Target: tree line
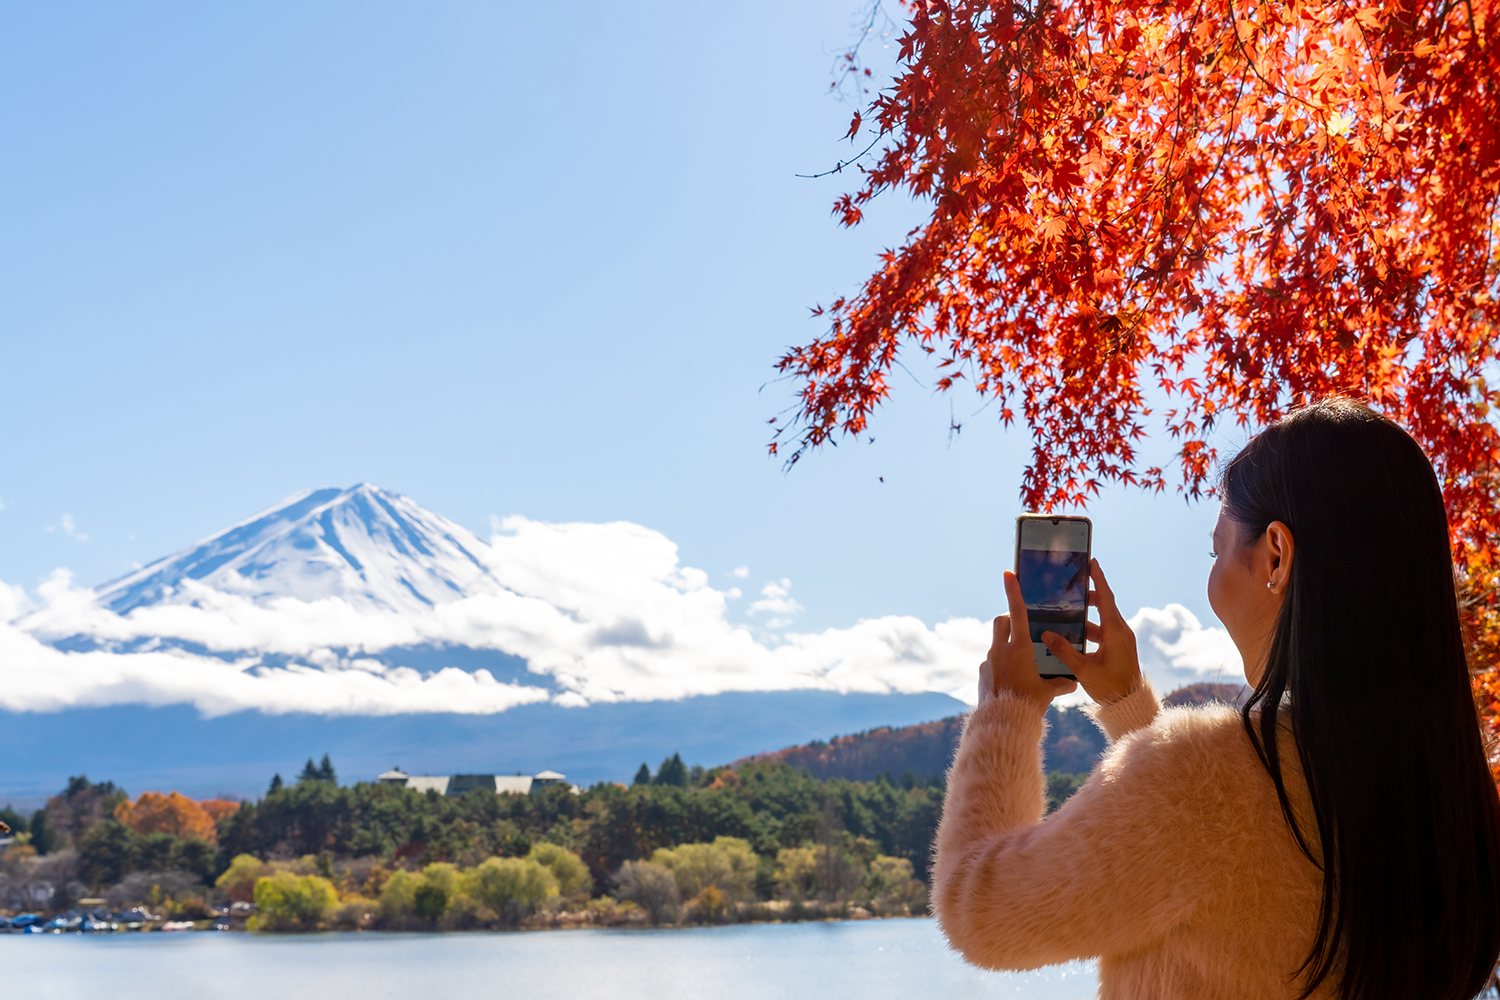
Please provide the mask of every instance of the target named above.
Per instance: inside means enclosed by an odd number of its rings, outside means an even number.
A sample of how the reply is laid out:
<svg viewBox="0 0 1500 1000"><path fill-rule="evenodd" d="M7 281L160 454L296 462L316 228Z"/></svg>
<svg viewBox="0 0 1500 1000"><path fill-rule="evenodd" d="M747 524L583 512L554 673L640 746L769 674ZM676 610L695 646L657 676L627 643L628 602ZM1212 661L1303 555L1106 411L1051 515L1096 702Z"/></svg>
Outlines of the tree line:
<svg viewBox="0 0 1500 1000"><path fill-rule="evenodd" d="M601 922L721 919L752 906L791 904L800 915L822 907L876 906L884 911L923 909L928 854L944 797L941 779L820 780L783 763L702 769L671 756L654 771L644 766L631 786L603 782L581 792L559 784L524 794L498 794L484 789L450 797L376 782L339 785L330 760L306 767L293 784L274 779L266 794L254 802L195 801L177 793L146 793L133 800L116 785L79 776L30 818L3 811L20 836L5 855L0 896L43 875L58 887L51 909L91 896L199 909L210 896L223 903L235 864L254 866L277 913L318 898L339 904L319 917L367 906L354 925L409 926L440 920L456 926L501 925L563 912L590 912ZM583 881L559 878L555 897L530 864L556 869L559 850L577 862ZM496 879L543 887L514 906L494 909ZM728 883L692 877L685 859L735 872ZM260 903L253 884L235 891ZM265 918L280 926L303 918Z"/></svg>
<svg viewBox="0 0 1500 1000"><path fill-rule="evenodd" d="M331 760L310 761L290 784L275 776L264 796L245 803L147 792L133 800L118 786L78 776L30 818L2 808L0 815L19 835L0 867L0 908L14 908L17 887L43 876L56 886L52 910L88 895L194 913L231 897L262 906L264 926L307 926L332 920L344 926L500 926L582 913L595 923L667 922L843 912L857 906L873 913L920 912L925 906L928 857L943 801L943 777L883 771L866 780L817 776L780 759L760 759L709 769L688 766L674 753L654 771L644 763L630 786L605 782L581 791L557 784L516 795L477 790L453 797L373 781L341 786ZM1046 748L1049 758L1092 764L1096 732L1078 712L1066 711L1053 724ZM953 728L941 723L871 734L877 743L902 744L909 760L914 744L947 741ZM1055 808L1082 783L1086 773L1051 773L1047 806ZM852 756L864 768L881 758L862 733ZM497 909L501 884L515 888L514 900Z"/></svg>

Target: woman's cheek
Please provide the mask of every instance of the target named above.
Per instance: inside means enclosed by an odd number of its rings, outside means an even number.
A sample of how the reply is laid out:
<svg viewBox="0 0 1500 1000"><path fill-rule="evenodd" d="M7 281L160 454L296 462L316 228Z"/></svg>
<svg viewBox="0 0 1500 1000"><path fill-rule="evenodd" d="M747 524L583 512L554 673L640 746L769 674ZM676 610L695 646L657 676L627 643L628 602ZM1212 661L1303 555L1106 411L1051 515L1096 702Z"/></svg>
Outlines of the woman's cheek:
<svg viewBox="0 0 1500 1000"><path fill-rule="evenodd" d="M1216 560L1212 566L1207 584L1207 596L1209 604L1215 615L1223 622L1227 621L1223 599L1222 560Z"/></svg>

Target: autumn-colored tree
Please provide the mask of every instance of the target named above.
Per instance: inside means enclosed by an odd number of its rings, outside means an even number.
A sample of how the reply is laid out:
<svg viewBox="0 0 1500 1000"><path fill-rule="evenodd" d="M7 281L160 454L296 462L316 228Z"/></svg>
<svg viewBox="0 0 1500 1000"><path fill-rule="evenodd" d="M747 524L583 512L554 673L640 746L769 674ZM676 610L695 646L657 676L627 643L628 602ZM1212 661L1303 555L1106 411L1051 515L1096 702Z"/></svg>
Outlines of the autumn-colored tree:
<svg viewBox="0 0 1500 1000"><path fill-rule="evenodd" d="M145 791L133 804L128 800L122 801L114 811L115 818L138 833L166 833L178 836L191 836L210 843L217 842L217 830L213 817L201 804L174 791L166 795Z"/></svg>
<svg viewBox="0 0 1500 1000"><path fill-rule="evenodd" d="M939 390L968 381L1006 424L1025 422L1034 446L1021 486L1024 505L1042 510L1084 502L1109 481L1202 496L1220 459L1212 436L1217 429L1255 430L1311 398L1334 393L1358 396L1405 426L1428 451L1443 485L1476 653L1477 686L1493 718L1500 707L1497 480L1497 231L1500 227L1500 0L1378 0L1370 5L1319 0L911 0L896 76L868 108L875 140L857 163L862 185L836 202L835 216L854 226L873 197L899 189L930 205L930 214L855 293L819 309L828 331L779 361L800 387L799 411L772 439L794 461L809 448L865 429L904 347L929 356ZM1173 442L1175 471L1146 463L1137 448L1153 423ZM856 113L848 137L864 144L866 117Z"/></svg>
<svg viewBox="0 0 1500 1000"><path fill-rule="evenodd" d="M232 800L210 799L203 800L199 803L215 824L237 812L241 807L242 803Z"/></svg>

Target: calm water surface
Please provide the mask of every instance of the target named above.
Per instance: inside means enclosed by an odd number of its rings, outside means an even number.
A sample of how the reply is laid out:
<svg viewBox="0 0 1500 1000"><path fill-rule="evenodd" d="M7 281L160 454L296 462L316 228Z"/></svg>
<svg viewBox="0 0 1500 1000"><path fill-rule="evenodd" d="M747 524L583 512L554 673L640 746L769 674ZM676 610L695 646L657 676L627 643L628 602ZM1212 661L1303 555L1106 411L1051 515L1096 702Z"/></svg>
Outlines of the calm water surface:
<svg viewBox="0 0 1500 1000"><path fill-rule="evenodd" d="M1079 1000L1096 996L1093 966L1079 963L1028 973L987 973L965 965L945 944L931 919L751 925L682 930L592 930L515 933L255 935L233 934L0 935L0 980L9 994L32 1000L91 998L126 1000L274 998L284 1000L522 997L532 1000L591 998L615 1000L757 1000L842 996L866 1000L915 1000L919 998L1018 997L1030 1000Z"/></svg>

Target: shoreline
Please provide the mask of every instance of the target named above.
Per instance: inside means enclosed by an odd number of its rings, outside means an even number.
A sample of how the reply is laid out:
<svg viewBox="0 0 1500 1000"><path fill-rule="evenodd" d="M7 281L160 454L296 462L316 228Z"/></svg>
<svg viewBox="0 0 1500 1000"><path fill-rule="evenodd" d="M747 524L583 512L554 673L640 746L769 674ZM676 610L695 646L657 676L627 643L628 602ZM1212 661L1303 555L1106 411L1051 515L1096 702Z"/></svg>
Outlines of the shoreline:
<svg viewBox="0 0 1500 1000"><path fill-rule="evenodd" d="M242 934L263 937L297 937L360 934L420 935L532 933L587 930L676 931L774 924L847 923L874 921L934 919L930 913L877 915L853 906L860 913L839 916L830 914L714 921L683 921L675 923L654 923L644 920L595 921L582 912L583 919L538 919L539 914L513 925L430 927L346 926L321 926L302 929L250 929L247 920L214 918L192 921L161 921L134 928L117 927L88 929L60 927L34 930L28 929L0 928L0 935L29 936L71 935L109 937L150 934ZM545 916L566 917L566 913Z"/></svg>

